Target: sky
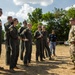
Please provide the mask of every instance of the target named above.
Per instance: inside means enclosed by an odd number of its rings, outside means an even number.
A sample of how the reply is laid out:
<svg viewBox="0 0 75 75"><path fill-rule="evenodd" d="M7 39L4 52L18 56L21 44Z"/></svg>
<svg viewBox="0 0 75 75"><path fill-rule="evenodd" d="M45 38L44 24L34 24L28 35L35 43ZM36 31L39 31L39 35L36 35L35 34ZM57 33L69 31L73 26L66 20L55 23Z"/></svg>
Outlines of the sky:
<svg viewBox="0 0 75 75"><path fill-rule="evenodd" d="M58 8L62 8L66 10L68 10L71 6L75 7L75 0L0 0L0 8L4 9L3 10L3 14L1 18L3 23L5 23L7 20L7 16L11 16L10 15L16 18L18 18L18 19L21 23L23 20L28 18L27 14L33 12L31 11L35 10L35 8L42 8L43 13L49 12L47 11L53 12L53 11L55 7Z"/></svg>

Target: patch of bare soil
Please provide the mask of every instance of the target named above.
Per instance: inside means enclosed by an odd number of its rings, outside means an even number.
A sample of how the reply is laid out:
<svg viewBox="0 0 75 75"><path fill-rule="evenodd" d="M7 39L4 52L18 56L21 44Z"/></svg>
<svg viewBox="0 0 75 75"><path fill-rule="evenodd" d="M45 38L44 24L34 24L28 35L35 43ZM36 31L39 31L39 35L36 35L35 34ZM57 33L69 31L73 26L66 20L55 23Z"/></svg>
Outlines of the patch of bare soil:
<svg viewBox="0 0 75 75"><path fill-rule="evenodd" d="M5 61L6 61L5 57L6 59L6 50L4 45L2 45L2 50L3 48L2 53L2 55L0 59L0 66L5 68L3 69L5 70L0 70L0 75L75 75L75 70L70 69L74 66L73 65L71 62L69 50L69 46L63 46L65 45L59 46L60 45L56 46L56 55L58 56L53 58L56 60L50 60L47 58L46 57L45 61L36 63L35 58L36 51L35 53L36 49L34 45L33 47L32 56L32 61L29 67L25 67L23 64L23 63L19 58L18 63L18 67L21 69L16 70L16 72L15 73L11 73L9 70L9 66L6 66Z"/></svg>

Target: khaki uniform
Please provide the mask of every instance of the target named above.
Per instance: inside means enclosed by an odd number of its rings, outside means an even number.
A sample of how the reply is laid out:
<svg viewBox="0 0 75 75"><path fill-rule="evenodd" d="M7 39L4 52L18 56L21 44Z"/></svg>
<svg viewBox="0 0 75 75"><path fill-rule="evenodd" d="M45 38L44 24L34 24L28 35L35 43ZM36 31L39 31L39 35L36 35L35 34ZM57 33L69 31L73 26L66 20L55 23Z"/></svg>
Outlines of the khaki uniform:
<svg viewBox="0 0 75 75"><path fill-rule="evenodd" d="M70 48L71 57L73 64L75 61L75 25L73 25L70 30L69 34L69 38Z"/></svg>

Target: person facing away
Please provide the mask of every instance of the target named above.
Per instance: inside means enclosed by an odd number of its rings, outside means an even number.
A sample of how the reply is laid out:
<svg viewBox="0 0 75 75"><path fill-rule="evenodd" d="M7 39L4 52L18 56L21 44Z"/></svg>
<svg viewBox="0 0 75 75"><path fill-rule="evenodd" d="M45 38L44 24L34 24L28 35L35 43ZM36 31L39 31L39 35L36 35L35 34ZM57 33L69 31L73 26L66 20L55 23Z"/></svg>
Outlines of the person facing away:
<svg viewBox="0 0 75 75"><path fill-rule="evenodd" d="M74 65L73 69L75 69L75 18L71 18L69 22L70 22L71 26L71 28L69 32L69 35L68 40L70 44L70 53L72 61Z"/></svg>
<svg viewBox="0 0 75 75"><path fill-rule="evenodd" d="M56 43L57 37L54 30L53 29L51 34L49 34L49 37L50 45L49 48L50 46L51 55L56 56Z"/></svg>

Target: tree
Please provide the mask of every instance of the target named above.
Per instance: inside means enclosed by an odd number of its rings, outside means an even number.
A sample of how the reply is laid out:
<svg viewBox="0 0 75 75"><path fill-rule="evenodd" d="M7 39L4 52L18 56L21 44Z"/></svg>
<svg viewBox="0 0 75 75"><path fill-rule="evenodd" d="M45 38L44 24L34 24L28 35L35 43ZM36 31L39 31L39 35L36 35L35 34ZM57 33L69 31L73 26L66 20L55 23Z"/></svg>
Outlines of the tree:
<svg viewBox="0 0 75 75"><path fill-rule="evenodd" d="M59 40L63 41L68 39L68 35L70 26L68 24L69 21L67 16L67 12L65 10L61 9L59 9L55 8L54 13L48 12L44 14L43 15L43 20L47 22L47 30L50 34L52 30L55 30L56 32L57 38L58 36L57 40Z"/></svg>
<svg viewBox="0 0 75 75"><path fill-rule="evenodd" d="M43 19L43 22L44 20L47 24L47 29L49 33L50 33L53 28L54 24L54 15L55 14L48 12L42 15Z"/></svg>
<svg viewBox="0 0 75 75"><path fill-rule="evenodd" d="M70 8L67 12L68 19L69 18L75 18L75 8L74 7Z"/></svg>
<svg viewBox="0 0 75 75"><path fill-rule="evenodd" d="M23 23L19 22L16 27L18 30L21 26L22 24Z"/></svg>
<svg viewBox="0 0 75 75"><path fill-rule="evenodd" d="M31 13L33 14L28 13L29 19L31 23L32 21L32 24L41 22L42 20L42 9L41 8L37 8Z"/></svg>
<svg viewBox="0 0 75 75"><path fill-rule="evenodd" d="M73 14L70 15L73 16L75 15L74 13L74 9L73 8L70 12L62 9L56 8L55 7L54 12L50 13L52 12L49 12L42 14L42 9L38 8L37 8L31 13L32 14L28 13L30 23L32 23L32 29L33 35L36 30L39 23L40 24L42 25L42 21L46 22L46 25L48 33L51 33L52 30L55 30L58 38L56 39L59 40L63 41L68 39L68 35L70 27L69 24L69 20L70 14L69 13L73 11Z"/></svg>
<svg viewBox="0 0 75 75"><path fill-rule="evenodd" d="M32 25L32 29L33 35L36 30L38 25L38 24L42 22L42 9L41 8L37 8L31 13L32 14L28 13L29 21Z"/></svg>

